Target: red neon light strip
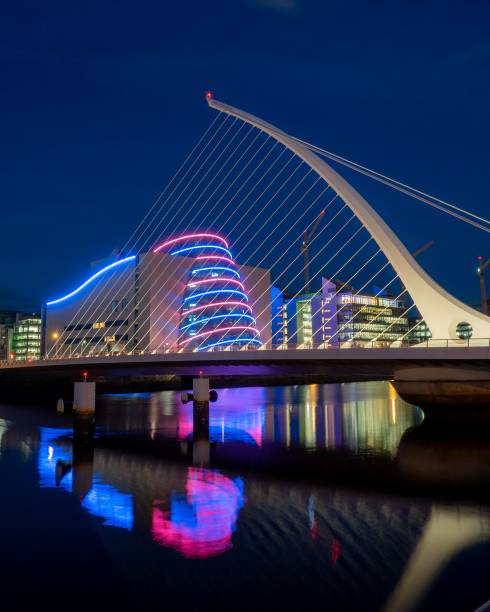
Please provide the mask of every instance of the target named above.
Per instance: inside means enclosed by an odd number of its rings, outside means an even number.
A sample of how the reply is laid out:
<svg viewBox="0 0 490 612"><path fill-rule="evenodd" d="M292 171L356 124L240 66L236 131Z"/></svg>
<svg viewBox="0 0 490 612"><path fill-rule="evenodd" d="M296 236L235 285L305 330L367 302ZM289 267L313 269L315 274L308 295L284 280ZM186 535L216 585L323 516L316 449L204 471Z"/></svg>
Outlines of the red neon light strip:
<svg viewBox="0 0 490 612"><path fill-rule="evenodd" d="M195 234L191 234L178 237L168 241L158 246L154 249L153 253L159 252L160 250L177 242L189 239L198 238L208 238L215 239L221 241L228 249L228 244L226 240L222 237L214 234L206 233L197 233Z"/></svg>
<svg viewBox="0 0 490 612"><path fill-rule="evenodd" d="M245 288L243 284L239 281L235 279L229 278L219 277L215 277L217 278L211 278L194 281L189 284L189 287L194 287L202 284L222 281L227 282L235 283L236 285L240 286L243 291L245 291Z"/></svg>
<svg viewBox="0 0 490 612"><path fill-rule="evenodd" d="M200 306L193 308L182 313L182 316L186 316L194 312L202 310L206 308L213 307L226 306L231 305L240 306L247 309L252 312L251 306L245 303L237 301L224 301L222 302L213 302Z"/></svg>
<svg viewBox="0 0 490 612"><path fill-rule="evenodd" d="M180 343L180 347L191 341L197 339L201 337L208 336L215 333L230 331L239 330L246 330L254 332L259 334L258 330L254 327L248 326L230 326L226 327L218 328L200 333L185 340Z"/></svg>

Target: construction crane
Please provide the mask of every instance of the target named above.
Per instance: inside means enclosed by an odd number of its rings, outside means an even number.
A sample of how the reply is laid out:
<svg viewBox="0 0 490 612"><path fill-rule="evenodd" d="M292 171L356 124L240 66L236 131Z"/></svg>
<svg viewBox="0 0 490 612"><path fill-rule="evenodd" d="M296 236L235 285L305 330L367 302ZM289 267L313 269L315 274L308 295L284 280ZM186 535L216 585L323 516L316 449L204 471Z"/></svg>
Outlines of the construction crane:
<svg viewBox="0 0 490 612"><path fill-rule="evenodd" d="M306 293L310 293L310 265L309 248L311 239L313 235L317 229L320 222L326 212L325 210L322 210L314 222L310 230L306 229L303 234L303 241L301 245L301 252L303 253L304 263L304 274L305 282L304 289Z"/></svg>
<svg viewBox="0 0 490 612"><path fill-rule="evenodd" d="M434 246L435 242L434 240L430 240L411 254L415 258L416 258L424 252L433 246Z"/></svg>
<svg viewBox="0 0 490 612"><path fill-rule="evenodd" d="M486 290L485 277L485 273L486 269L490 264L490 259L484 262L482 256L478 256L478 260L477 275L479 276L481 293L481 298L482 312L488 316L488 306Z"/></svg>

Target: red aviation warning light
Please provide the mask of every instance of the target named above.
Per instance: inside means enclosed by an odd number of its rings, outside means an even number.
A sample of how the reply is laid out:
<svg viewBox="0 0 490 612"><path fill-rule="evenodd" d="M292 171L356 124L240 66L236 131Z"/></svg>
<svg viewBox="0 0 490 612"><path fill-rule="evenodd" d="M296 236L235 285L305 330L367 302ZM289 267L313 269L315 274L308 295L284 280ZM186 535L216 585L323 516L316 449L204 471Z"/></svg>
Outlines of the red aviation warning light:
<svg viewBox="0 0 490 612"><path fill-rule="evenodd" d="M209 101L209 100L213 99L214 96L212 91L208 90L207 90L205 94L205 99Z"/></svg>

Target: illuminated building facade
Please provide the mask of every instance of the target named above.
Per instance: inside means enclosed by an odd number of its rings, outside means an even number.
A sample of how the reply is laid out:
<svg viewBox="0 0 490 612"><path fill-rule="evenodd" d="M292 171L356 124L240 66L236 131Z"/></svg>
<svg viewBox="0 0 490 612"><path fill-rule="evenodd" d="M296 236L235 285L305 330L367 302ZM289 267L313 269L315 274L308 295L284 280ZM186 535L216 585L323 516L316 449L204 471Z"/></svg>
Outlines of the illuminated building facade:
<svg viewBox="0 0 490 612"><path fill-rule="evenodd" d="M266 269L240 265L234 261L229 245L223 237L207 233L194 233L163 241L150 251L135 256L121 257L98 270L88 279L63 297L47 302L44 307L43 346L45 355L61 357L102 354L164 352L168 350L217 350L231 348L257 347L271 339L270 274Z"/></svg>
<svg viewBox="0 0 490 612"><path fill-rule="evenodd" d="M406 336L411 328L405 313L406 308L404 302L391 296L374 293L357 292L352 288L340 282L333 282L323 277L321 292L297 295L284 298L281 336L285 347L298 346L302 348L325 346L337 346L347 343L361 346L374 341L378 345L388 345Z"/></svg>
<svg viewBox="0 0 490 612"><path fill-rule="evenodd" d="M6 310L2 310L0 313L0 360L6 360L10 359L11 353L12 336L18 313L16 311Z"/></svg>
<svg viewBox="0 0 490 612"><path fill-rule="evenodd" d="M379 345L389 345L407 335L410 329L408 318L405 313L406 307L404 301L389 295L380 295L356 292L351 290L340 293L337 310L338 340L341 344L347 342L362 345L373 342Z"/></svg>
<svg viewBox="0 0 490 612"><path fill-rule="evenodd" d="M254 347L261 346L260 334L246 290L226 240L219 236L195 234L167 241L155 249L156 253L167 251L171 256L184 256L193 260L182 299L180 311L178 347L198 351L221 347L239 348L248 345Z"/></svg>
<svg viewBox="0 0 490 612"><path fill-rule="evenodd" d="M311 348L319 345L322 341L321 316L321 296L314 293L296 295L285 298L283 308L283 328L282 330L284 345L291 346L299 346L303 348Z"/></svg>
<svg viewBox="0 0 490 612"><path fill-rule="evenodd" d="M41 355L41 318L37 315L18 315L13 330L10 349L12 358L16 361L26 361L39 359Z"/></svg>

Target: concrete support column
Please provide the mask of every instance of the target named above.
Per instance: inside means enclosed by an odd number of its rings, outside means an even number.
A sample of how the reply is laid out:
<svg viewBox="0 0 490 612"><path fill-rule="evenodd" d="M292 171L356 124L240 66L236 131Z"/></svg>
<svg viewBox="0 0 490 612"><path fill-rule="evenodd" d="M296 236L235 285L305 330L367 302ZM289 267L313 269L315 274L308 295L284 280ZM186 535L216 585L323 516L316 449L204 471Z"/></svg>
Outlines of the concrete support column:
<svg viewBox="0 0 490 612"><path fill-rule="evenodd" d="M96 386L95 382L74 382L74 397L73 408L75 412L82 413L95 413L95 396Z"/></svg>

